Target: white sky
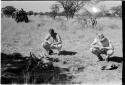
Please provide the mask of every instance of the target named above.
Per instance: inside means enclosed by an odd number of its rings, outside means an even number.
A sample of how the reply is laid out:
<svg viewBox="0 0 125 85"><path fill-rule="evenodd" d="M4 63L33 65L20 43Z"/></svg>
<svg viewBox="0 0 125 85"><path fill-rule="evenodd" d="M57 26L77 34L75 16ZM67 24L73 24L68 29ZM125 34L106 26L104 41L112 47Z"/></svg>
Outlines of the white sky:
<svg viewBox="0 0 125 85"><path fill-rule="evenodd" d="M100 6L104 6L105 5L105 9L109 9L112 7L122 4L122 1L102 1L96 4L96 5L93 5L93 4L88 4L84 6L90 12L94 14L96 13L94 9L96 9L96 11L100 12L101 11ZM85 12L85 10L84 9L82 9L78 13L81 14ZM93 8L95 8L93 9Z"/></svg>
<svg viewBox="0 0 125 85"><path fill-rule="evenodd" d="M27 11L32 11L30 10L37 12L47 12L52 11L50 9L51 5L55 3L57 1L1 1L1 5L3 5L1 7L9 6L13 6L18 9L22 8ZM105 5L107 9L108 9L113 6L117 6L117 5L121 4L122 1L104 1L102 2L101 2L97 4L98 6L103 5Z"/></svg>
<svg viewBox="0 0 125 85"><path fill-rule="evenodd" d="M50 11L50 6L54 3L56 2L54 1L1 1L2 8L3 7L4 7L8 5L11 6L13 6L18 9L22 8L27 11L31 11L32 10L36 12L41 12L39 11L45 12L49 11L48 12Z"/></svg>
<svg viewBox="0 0 125 85"><path fill-rule="evenodd" d="M116 6L122 4L122 1L103 1L97 4L98 6L98 7L102 5L105 5L107 9L109 9L114 6Z"/></svg>

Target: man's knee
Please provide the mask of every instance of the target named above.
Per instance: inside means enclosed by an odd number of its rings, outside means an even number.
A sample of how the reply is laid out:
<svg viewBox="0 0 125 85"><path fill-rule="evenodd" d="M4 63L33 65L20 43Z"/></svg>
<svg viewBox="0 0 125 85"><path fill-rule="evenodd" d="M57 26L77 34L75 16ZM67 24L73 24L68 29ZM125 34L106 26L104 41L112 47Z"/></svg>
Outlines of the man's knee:
<svg viewBox="0 0 125 85"><path fill-rule="evenodd" d="M92 47L91 49L90 47L90 50L92 53L97 51L97 49Z"/></svg>
<svg viewBox="0 0 125 85"><path fill-rule="evenodd" d="M62 47L61 43L58 47L58 51L61 51Z"/></svg>
<svg viewBox="0 0 125 85"><path fill-rule="evenodd" d="M43 42L42 45L44 47L48 46L49 44L47 42Z"/></svg>
<svg viewBox="0 0 125 85"><path fill-rule="evenodd" d="M59 44L57 45L52 45L51 48L54 49L61 50L62 46L63 45Z"/></svg>
<svg viewBox="0 0 125 85"><path fill-rule="evenodd" d="M91 50L90 51L94 54L99 55L101 53L99 49L93 47L89 49Z"/></svg>
<svg viewBox="0 0 125 85"><path fill-rule="evenodd" d="M62 48L62 44L59 44L58 47L60 50Z"/></svg>
<svg viewBox="0 0 125 85"><path fill-rule="evenodd" d="M107 55L113 55L114 51L115 50L108 50L107 53Z"/></svg>

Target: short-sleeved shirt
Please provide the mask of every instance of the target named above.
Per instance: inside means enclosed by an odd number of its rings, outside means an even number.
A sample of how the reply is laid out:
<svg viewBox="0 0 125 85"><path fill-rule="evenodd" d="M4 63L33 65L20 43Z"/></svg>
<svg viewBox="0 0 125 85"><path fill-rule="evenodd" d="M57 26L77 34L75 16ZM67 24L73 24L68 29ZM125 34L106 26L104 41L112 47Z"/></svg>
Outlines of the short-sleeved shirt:
<svg viewBox="0 0 125 85"><path fill-rule="evenodd" d="M46 38L45 36L45 40L50 42L51 43L57 43L58 41L58 44L62 44L62 41L60 35L56 33L55 38L54 38L49 34L47 34Z"/></svg>
<svg viewBox="0 0 125 85"><path fill-rule="evenodd" d="M109 39L106 38L102 41L101 41L97 38L95 38L92 44L93 46L95 44L99 46L105 47L109 47L111 43Z"/></svg>

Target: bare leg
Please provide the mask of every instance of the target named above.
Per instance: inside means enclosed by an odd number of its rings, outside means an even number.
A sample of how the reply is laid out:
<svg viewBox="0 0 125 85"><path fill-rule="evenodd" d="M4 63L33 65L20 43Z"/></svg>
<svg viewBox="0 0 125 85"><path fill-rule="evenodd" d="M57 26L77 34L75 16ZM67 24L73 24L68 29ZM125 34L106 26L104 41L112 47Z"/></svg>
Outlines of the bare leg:
<svg viewBox="0 0 125 85"><path fill-rule="evenodd" d="M109 61L110 56L112 56L114 52L113 50L107 50L106 59L105 59L108 63Z"/></svg>
<svg viewBox="0 0 125 85"><path fill-rule="evenodd" d="M52 50L50 48L50 44L48 42L44 42L43 41L42 46L46 52L48 54L49 54L49 50Z"/></svg>
<svg viewBox="0 0 125 85"><path fill-rule="evenodd" d="M103 59L101 55L101 50L100 50L97 48L90 48L90 51L97 56L100 61L104 60Z"/></svg>
<svg viewBox="0 0 125 85"><path fill-rule="evenodd" d="M55 49L59 52L56 53L59 54L61 50L62 46L62 44L57 44L59 45L51 45L51 49Z"/></svg>

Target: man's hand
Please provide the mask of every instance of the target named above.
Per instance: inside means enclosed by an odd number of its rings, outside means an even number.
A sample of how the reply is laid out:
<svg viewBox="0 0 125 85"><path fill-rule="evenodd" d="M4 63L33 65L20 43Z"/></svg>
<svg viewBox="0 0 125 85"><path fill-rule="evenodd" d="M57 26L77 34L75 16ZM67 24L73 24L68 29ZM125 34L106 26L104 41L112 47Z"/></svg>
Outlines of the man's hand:
<svg viewBox="0 0 125 85"><path fill-rule="evenodd" d="M94 45L91 47L97 48L101 50L103 49L103 50L107 48L101 46L95 45Z"/></svg>
<svg viewBox="0 0 125 85"><path fill-rule="evenodd" d="M94 48L100 48L100 46L94 45L91 46Z"/></svg>
<svg viewBox="0 0 125 85"><path fill-rule="evenodd" d="M100 50L104 49L104 47L100 46L99 48Z"/></svg>
<svg viewBox="0 0 125 85"><path fill-rule="evenodd" d="M54 49L55 48L57 44L56 43L52 43L50 46L50 48Z"/></svg>
<svg viewBox="0 0 125 85"><path fill-rule="evenodd" d="M102 48L101 51L105 51L106 49L107 48Z"/></svg>

